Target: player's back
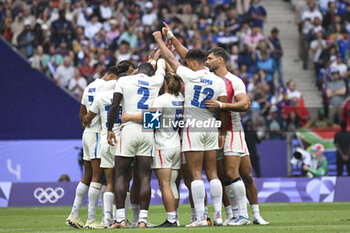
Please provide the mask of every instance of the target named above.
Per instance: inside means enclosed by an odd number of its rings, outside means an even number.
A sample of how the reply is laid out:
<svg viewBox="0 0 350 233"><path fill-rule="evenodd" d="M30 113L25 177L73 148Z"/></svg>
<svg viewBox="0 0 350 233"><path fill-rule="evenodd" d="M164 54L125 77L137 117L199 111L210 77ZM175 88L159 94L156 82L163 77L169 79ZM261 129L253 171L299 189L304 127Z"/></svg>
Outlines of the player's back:
<svg viewBox="0 0 350 233"><path fill-rule="evenodd" d="M229 72L228 73L223 79L225 82L228 100L228 103L234 103L235 101L235 96L243 93L246 94L246 89L245 85L242 80L238 77ZM243 126L242 128L240 113L239 112L229 111L228 131L229 130L243 130Z"/></svg>
<svg viewBox="0 0 350 233"><path fill-rule="evenodd" d="M183 80L185 84L185 108L184 115L185 119L190 119L203 120L214 119L214 111L206 108L205 103L207 100L214 99L218 99L219 96L226 96L226 92L225 85L224 81L219 77L209 71L204 69L203 70L193 71L185 66L180 66L177 71L177 73Z"/></svg>
<svg viewBox="0 0 350 233"><path fill-rule="evenodd" d="M122 103L123 107L123 113L134 114L140 113L143 110L149 109L154 100L158 95L160 89L163 83L164 77L163 75L159 74L150 77L145 74L140 73L135 75L121 77L118 81L116 87L115 91L123 94L123 99Z"/></svg>
<svg viewBox="0 0 350 233"><path fill-rule="evenodd" d="M108 128L108 124L109 112L112 104L113 98L114 90L106 90L108 91L101 90L96 97L95 102L91 108L91 111L98 114L100 117L100 121L102 126L101 135L102 137L107 134ZM121 123L120 116L123 108L119 108L119 112L117 118L113 127L113 132L119 132ZM114 82L115 84L115 80L111 81L108 82Z"/></svg>
<svg viewBox="0 0 350 233"><path fill-rule="evenodd" d="M106 82L107 81L105 81L101 79L97 79L91 83L84 89L83 96L81 102L82 104L86 106L86 109L88 113L93 103L98 92L102 89ZM86 127L84 131L87 132L99 132L101 129L101 125L99 120L99 116L95 116L97 117L94 117L90 124Z"/></svg>
<svg viewBox="0 0 350 233"><path fill-rule="evenodd" d="M179 126L178 123L181 118L183 110L184 98L181 93L177 96L167 93L166 93L156 98L152 106L154 108L161 111L162 115L162 120L163 124L161 128L155 131L155 135L156 149L166 149L180 147L180 137L178 133Z"/></svg>

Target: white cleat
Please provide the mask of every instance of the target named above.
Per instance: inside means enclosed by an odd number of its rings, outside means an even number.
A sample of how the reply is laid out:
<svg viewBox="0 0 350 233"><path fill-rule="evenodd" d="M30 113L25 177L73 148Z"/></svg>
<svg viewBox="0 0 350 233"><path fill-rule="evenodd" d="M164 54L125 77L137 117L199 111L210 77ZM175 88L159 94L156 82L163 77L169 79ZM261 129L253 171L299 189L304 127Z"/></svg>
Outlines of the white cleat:
<svg viewBox="0 0 350 233"><path fill-rule="evenodd" d="M102 225L106 228L111 227L109 226L113 225L114 221L111 219L104 219Z"/></svg>
<svg viewBox="0 0 350 233"><path fill-rule="evenodd" d="M266 221L260 216L256 218L254 218L253 223L259 225L268 225L271 223Z"/></svg>
<svg viewBox="0 0 350 233"><path fill-rule="evenodd" d="M250 224L250 219L242 216L239 216L239 218L233 219L230 220L228 224L230 226L237 226L246 225Z"/></svg>
<svg viewBox="0 0 350 233"><path fill-rule="evenodd" d="M219 216L215 219L214 220L214 226L223 226L223 221L221 216Z"/></svg>
<svg viewBox="0 0 350 233"><path fill-rule="evenodd" d="M228 222L229 223L231 219L228 218L224 220L226 221L223 222L223 226L228 226Z"/></svg>
<svg viewBox="0 0 350 233"><path fill-rule="evenodd" d="M186 227L196 227L205 226L209 226L207 221L208 220L204 219L200 221L197 220L193 222L192 223L185 226Z"/></svg>
<svg viewBox="0 0 350 233"><path fill-rule="evenodd" d="M95 220L87 220L87 221L84 228L87 229L103 229L105 228L104 225L103 225Z"/></svg>
<svg viewBox="0 0 350 233"><path fill-rule="evenodd" d="M146 224L147 228L152 228L158 226L149 222L148 221L147 219Z"/></svg>
<svg viewBox="0 0 350 233"><path fill-rule="evenodd" d="M70 214L66 220L66 225L72 227L79 229L84 227L84 225L82 221L81 221L79 217L75 217L74 215Z"/></svg>

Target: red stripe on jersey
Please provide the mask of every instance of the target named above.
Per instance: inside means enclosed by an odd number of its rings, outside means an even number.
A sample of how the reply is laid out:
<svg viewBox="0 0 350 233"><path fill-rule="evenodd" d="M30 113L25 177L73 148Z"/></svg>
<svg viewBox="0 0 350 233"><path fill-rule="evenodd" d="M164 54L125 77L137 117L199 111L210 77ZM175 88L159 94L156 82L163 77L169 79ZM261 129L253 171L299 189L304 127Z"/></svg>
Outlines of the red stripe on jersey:
<svg viewBox="0 0 350 233"><path fill-rule="evenodd" d="M159 150L159 155L161 166L162 169L163 167L163 163L161 154L161 150Z"/></svg>
<svg viewBox="0 0 350 233"><path fill-rule="evenodd" d="M225 83L227 93L228 103L232 103L232 102L234 98L234 91L232 83L230 80L224 77L223 79ZM228 111L228 130L232 130L233 126L232 128L232 120L231 111Z"/></svg>
<svg viewBox="0 0 350 233"><path fill-rule="evenodd" d="M231 139L230 146L230 150L233 151L232 148L232 146L234 138L234 134L231 128Z"/></svg>
<svg viewBox="0 0 350 233"><path fill-rule="evenodd" d="M184 152L181 152L181 164L183 164L183 158L184 154L183 156Z"/></svg>
<svg viewBox="0 0 350 233"><path fill-rule="evenodd" d="M191 143L189 135L189 128L187 128L187 137L189 144L189 149L191 149Z"/></svg>

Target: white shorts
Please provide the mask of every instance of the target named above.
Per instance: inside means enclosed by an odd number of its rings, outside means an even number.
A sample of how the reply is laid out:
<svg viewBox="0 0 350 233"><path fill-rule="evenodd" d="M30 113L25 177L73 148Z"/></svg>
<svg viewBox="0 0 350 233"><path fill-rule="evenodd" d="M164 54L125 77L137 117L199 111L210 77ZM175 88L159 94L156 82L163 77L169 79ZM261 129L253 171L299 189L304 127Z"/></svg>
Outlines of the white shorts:
<svg viewBox="0 0 350 233"><path fill-rule="evenodd" d="M180 169L181 163L181 151L180 147L177 147L177 148L154 150L153 157L152 165L152 169L170 168L176 170Z"/></svg>
<svg viewBox="0 0 350 233"><path fill-rule="evenodd" d="M119 145L116 151L117 156L127 157L144 156L152 156L151 151L152 153L153 141L153 131L148 131L144 130L142 124L126 124L122 129L120 133Z"/></svg>
<svg viewBox="0 0 350 233"><path fill-rule="evenodd" d="M219 137L218 131L198 132L191 132L191 129L188 128L182 132L183 136L182 137L182 152L191 151L205 151L216 150L219 148L218 143L218 135Z"/></svg>
<svg viewBox="0 0 350 233"><path fill-rule="evenodd" d="M250 154L249 153L249 152L246 144L244 131L234 131L230 130L232 131L227 131L227 134L225 138L224 149L223 151L225 156L238 156L242 157Z"/></svg>
<svg viewBox="0 0 350 233"><path fill-rule="evenodd" d="M114 146L110 146L107 141L105 141L100 143L98 153L101 157L101 161L100 166L102 168L114 168L115 164L115 156L114 156L116 152L116 145ZM119 139L118 137L117 139Z"/></svg>
<svg viewBox="0 0 350 233"><path fill-rule="evenodd" d="M83 160L88 161L90 161L94 159L99 159L101 158L99 152L98 154L98 149L99 145L100 135L99 133L91 132L84 132L83 135L82 139L83 143Z"/></svg>

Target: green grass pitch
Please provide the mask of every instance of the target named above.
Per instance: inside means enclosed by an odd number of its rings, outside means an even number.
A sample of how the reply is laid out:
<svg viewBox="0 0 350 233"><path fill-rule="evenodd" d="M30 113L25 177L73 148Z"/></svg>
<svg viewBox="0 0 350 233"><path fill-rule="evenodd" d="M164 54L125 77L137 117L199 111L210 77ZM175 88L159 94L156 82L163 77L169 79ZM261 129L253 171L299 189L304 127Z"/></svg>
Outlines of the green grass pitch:
<svg viewBox="0 0 350 233"><path fill-rule="evenodd" d="M252 225L236 227L205 227L188 229L183 227L173 228L127 229L105 230L87 230L83 229L79 230L71 228L65 226L65 220L69 213L71 208L67 206L61 207L24 207L0 208L0 232L63 232L86 231L109 232L114 231L130 233L135 232L159 233L166 232L194 232L207 233L240 232L252 232L256 233L265 232L296 232L300 233L321 232L333 233L338 232L350 232L350 202L344 202L342 203L272 203L260 205L260 211L263 217L272 223L268 226L262 226ZM149 221L155 224L161 224L166 218L164 207L160 205L151 205L149 212ZM190 217L190 210L188 205L181 205L180 210L180 221L182 225L188 224ZM81 210L80 215L82 220L85 221L87 214L87 208L85 205ZM102 218L100 206L97 213L98 219ZM212 214L212 209L209 205L209 213ZM129 219L131 219L131 211L129 211Z"/></svg>

